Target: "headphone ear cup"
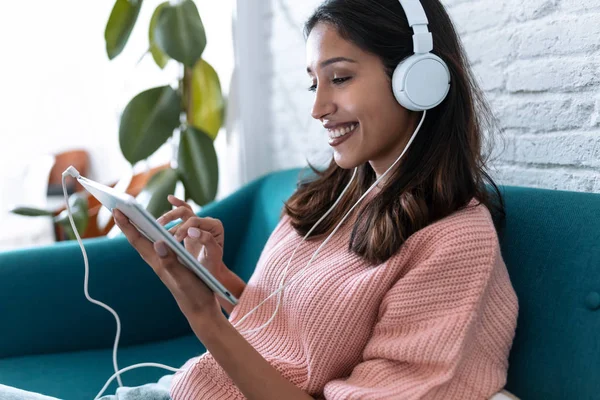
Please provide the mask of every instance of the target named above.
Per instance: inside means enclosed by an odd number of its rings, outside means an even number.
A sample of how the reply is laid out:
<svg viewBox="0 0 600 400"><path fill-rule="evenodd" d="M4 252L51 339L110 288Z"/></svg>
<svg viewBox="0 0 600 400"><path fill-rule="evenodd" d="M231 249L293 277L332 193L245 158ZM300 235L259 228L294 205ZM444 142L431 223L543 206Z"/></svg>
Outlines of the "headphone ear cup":
<svg viewBox="0 0 600 400"><path fill-rule="evenodd" d="M440 58L434 54L430 53L412 55L400 63L396 68L393 74L392 81L392 87L394 95L401 106L413 111L419 111L428 110L440 104L448 94L450 86L450 75L449 70L445 62Z"/></svg>

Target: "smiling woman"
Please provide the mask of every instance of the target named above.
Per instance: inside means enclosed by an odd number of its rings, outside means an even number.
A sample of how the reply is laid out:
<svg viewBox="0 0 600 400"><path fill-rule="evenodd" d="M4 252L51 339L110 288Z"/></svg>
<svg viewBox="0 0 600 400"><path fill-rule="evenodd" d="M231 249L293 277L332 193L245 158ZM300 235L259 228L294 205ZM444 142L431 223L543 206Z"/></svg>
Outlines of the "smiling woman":
<svg viewBox="0 0 600 400"><path fill-rule="evenodd" d="M397 65L413 54L412 30L403 14L397 13L399 5L396 0L374 2L363 10L360 1L337 2L329 1L319 8L306 24L307 48L307 72L312 81L309 90L316 92L311 116L322 122L329 135L329 143L333 148L333 158L325 171L313 170L319 178L304 182L286 205L286 210L299 234L305 234L338 197L342 187L349 182L353 167L358 167L358 178L338 210L331 213L313 232L314 236L330 233L343 214L394 161L406 146L421 117L421 112L410 110L400 105L392 89L392 78ZM495 133L494 118L466 63L466 58L450 19L438 1L423 1L433 41L433 52L447 63L452 82L446 98L437 106L429 110L422 129L404 158L391 172L391 176L379 185L384 188L379 200L368 205L353 232L352 249L373 262L381 262L390 257L412 233L466 206L473 196L500 218L503 213L503 202L495 184L486 171L486 150L493 148L493 135L489 135L488 148L484 149L484 131ZM492 186L494 193L487 192L485 182ZM374 225L382 225L382 230L370 229ZM389 236L387 241L379 236L384 232Z"/></svg>
<svg viewBox="0 0 600 400"><path fill-rule="evenodd" d="M326 0L306 22L307 73L312 81L309 90L315 93L311 116L320 121L328 133L333 154L329 167L301 181L295 193L285 204L281 219L266 245L256 268L229 320L253 349L248 356L234 355L224 339L206 354L190 360L174 377L171 392L172 398L305 398L280 380L281 376L312 397L331 399L489 399L502 389L506 381L509 354L516 327L518 302L501 255L492 213L503 215L503 199L486 171L483 131L494 132L494 119L470 72L458 37L448 15L438 0L415 0ZM421 84L412 89L413 99L433 98L421 109L396 90L397 66L414 54L438 63L441 67L415 69ZM232 337L230 345L248 349ZM263 358L278 372L264 365Z"/></svg>

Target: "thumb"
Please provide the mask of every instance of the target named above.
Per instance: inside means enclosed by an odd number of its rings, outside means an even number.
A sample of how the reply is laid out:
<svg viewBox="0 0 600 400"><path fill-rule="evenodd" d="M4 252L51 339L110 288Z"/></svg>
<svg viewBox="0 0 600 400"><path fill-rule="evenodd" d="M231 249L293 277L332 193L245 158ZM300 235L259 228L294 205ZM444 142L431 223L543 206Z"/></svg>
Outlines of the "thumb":
<svg viewBox="0 0 600 400"><path fill-rule="evenodd" d="M201 230L194 227L189 228L187 233L189 238L194 241L194 247L197 252L199 259L222 259L222 253L221 255L222 248L218 244L215 238L210 232Z"/></svg>

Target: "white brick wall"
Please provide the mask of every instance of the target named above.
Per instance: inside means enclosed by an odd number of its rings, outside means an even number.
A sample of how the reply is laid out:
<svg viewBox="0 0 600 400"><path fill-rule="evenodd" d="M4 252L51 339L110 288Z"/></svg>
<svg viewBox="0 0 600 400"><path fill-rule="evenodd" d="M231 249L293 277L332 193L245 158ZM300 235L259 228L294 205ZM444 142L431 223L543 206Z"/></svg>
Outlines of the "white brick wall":
<svg viewBox="0 0 600 400"><path fill-rule="evenodd" d="M505 131L505 147L496 149L497 159L491 170L498 182L504 184L600 193L600 0L443 0L458 30L475 73ZM270 96L269 124L272 129L267 141L272 159L268 160L270 169L304 166L307 160L319 164L328 160L331 154L321 127L310 116L313 95L305 90L309 83L305 71L305 52L302 27L305 20L321 0L271 0L269 11L265 13L265 22L269 27L269 45L272 61L269 90Z"/></svg>

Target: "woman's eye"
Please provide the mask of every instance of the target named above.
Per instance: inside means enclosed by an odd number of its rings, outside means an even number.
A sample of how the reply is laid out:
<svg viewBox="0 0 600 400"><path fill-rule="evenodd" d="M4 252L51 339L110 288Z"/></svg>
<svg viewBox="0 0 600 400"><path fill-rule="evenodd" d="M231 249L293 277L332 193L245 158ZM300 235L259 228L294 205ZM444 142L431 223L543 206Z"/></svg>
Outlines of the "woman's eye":
<svg viewBox="0 0 600 400"><path fill-rule="evenodd" d="M345 82L351 79L351 77L345 77L341 78L336 78L331 81L335 84L340 84Z"/></svg>
<svg viewBox="0 0 600 400"><path fill-rule="evenodd" d="M333 78L331 82L336 85L342 84L343 83L351 79L351 77L344 77L340 78ZM308 88L309 91L314 92L316 91L318 85L314 84Z"/></svg>

